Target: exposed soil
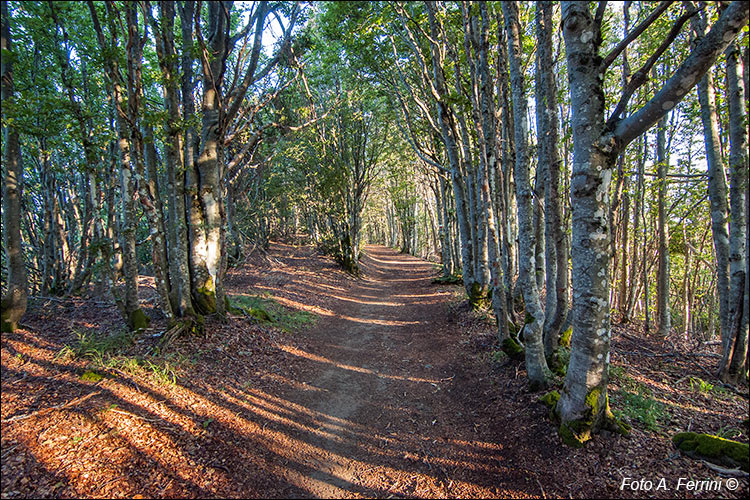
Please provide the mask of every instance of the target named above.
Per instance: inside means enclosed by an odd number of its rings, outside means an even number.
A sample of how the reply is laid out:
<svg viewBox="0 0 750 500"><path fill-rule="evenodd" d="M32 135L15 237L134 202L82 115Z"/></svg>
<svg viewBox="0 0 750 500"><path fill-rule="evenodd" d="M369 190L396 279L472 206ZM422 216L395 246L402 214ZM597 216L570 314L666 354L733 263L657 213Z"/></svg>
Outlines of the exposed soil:
<svg viewBox="0 0 750 500"><path fill-rule="evenodd" d="M626 380L647 387L668 412L655 431L636 424L631 437L599 436L580 451L562 446L546 409L528 389L523 363L491 356L497 349L490 322L461 303L458 286L430 284L436 270L430 263L381 247L366 247L362 278L352 278L311 248L273 244L268 256L257 256L229 272L228 289L233 295L265 293L288 308L308 311L318 317L315 325L289 333L241 316L207 324L208 338L181 338L160 355L152 355L163 322L154 314L153 326L116 359L140 359L140 369L129 370L124 364L99 365L91 356L67 356L63 347L76 345L76 332L112 332L122 328L116 309L102 298L35 300L21 330L2 337L2 497L265 497L366 497L397 498L576 497L739 498L748 495L748 479L740 478L737 489L697 492L675 489L679 478L723 479L703 463L680 455L670 443L671 433L681 430L715 433L732 427L746 443L748 400L726 391L696 389L695 376L709 380L703 369L713 370L717 358L676 337L664 340L641 339L634 325L614 331L612 362L623 371L612 383L613 394ZM652 492L619 490L624 477L654 481ZM174 384L156 376L165 372L177 376ZM147 279L140 296L153 300ZM653 490L664 476L668 490ZM102 379L81 375L93 369Z"/></svg>

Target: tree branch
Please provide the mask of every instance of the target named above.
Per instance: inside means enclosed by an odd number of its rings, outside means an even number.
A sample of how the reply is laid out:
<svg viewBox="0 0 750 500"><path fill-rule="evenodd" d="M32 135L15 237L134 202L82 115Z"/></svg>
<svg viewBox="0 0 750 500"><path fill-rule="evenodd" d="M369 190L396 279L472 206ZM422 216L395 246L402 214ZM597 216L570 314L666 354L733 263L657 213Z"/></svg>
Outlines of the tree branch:
<svg viewBox="0 0 750 500"><path fill-rule="evenodd" d="M679 18L658 48L640 69L636 71L632 78L626 85L621 98L614 110L608 119L608 124L613 123L624 112L633 93L641 86L648 81L648 74L655 63L664 52L672 43L679 34L685 22L699 11L691 8Z"/></svg>
<svg viewBox="0 0 750 500"><path fill-rule="evenodd" d="M664 85L658 93L635 113L617 122L613 128L613 134L617 147L621 148L646 131L666 112L673 108L693 87L711 67L748 21L749 12L744 2L738 0L731 3L725 10L706 36L697 43L690 55L680 66L674 74Z"/></svg>
<svg viewBox="0 0 750 500"><path fill-rule="evenodd" d="M601 71L604 72L616 59L623 50L644 31L673 3L671 0L666 0L661 2L651 14L642 22L629 33L627 35L603 60L601 64Z"/></svg>

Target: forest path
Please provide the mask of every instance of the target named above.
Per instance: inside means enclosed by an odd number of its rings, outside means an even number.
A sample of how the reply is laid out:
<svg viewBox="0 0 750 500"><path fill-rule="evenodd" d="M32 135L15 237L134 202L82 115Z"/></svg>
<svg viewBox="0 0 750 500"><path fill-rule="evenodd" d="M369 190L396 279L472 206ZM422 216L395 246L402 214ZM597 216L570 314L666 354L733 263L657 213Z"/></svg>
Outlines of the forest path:
<svg viewBox="0 0 750 500"><path fill-rule="evenodd" d="M586 498L639 497L620 490L623 477L652 479L664 476L673 485L682 477L712 477L701 462L675 455L669 431L691 428L713 433L729 424L739 429L747 415L747 400L729 395L697 393L685 376L701 377L692 360L671 359L674 344L633 334L614 336L619 383L637 384L662 399L670 422L656 432L635 426L630 439L601 436L580 450L563 447L538 393L529 393L523 363L493 356L497 341L487 314L469 311L460 286L431 284L434 264L381 247L366 247L362 278L354 279L312 247L275 243L228 271L227 289L233 301L243 296L264 303L277 317L276 327L239 314L207 324L207 336L179 338L168 352L153 356L159 338L152 334L167 326L154 313L156 328L111 353L95 351L99 342L123 338L116 305L80 297L37 302L17 332L2 335L2 405L2 465L1 498L522 498L539 497ZM301 309L318 316L317 324L298 329ZM622 389L610 391L614 409L626 408ZM84 347L84 337L98 356L74 354ZM747 482L739 489L721 496L745 498ZM674 498L674 491L655 492L658 498ZM154 297L146 282L139 293ZM653 353L670 356L668 363Z"/></svg>
<svg viewBox="0 0 750 500"><path fill-rule="evenodd" d="M477 497L536 494L540 491L524 472L506 463L508 457L501 444L481 438L483 426L474 411L489 406L483 397L489 385L464 373L465 360L458 360L459 326L452 322L449 304L454 294L447 288L430 284L434 273L433 264L383 247L367 246L362 263L363 276L344 291L318 282L309 285L328 297L326 313L312 329L295 333L295 344L281 347L300 360L298 383L286 384L273 403L289 411L288 417L298 425L285 427L286 434L278 437L280 446L294 446L295 466L284 468L285 480L318 498L413 496L422 497ZM289 450L279 450L280 455L288 456ZM511 429L511 422L499 428Z"/></svg>

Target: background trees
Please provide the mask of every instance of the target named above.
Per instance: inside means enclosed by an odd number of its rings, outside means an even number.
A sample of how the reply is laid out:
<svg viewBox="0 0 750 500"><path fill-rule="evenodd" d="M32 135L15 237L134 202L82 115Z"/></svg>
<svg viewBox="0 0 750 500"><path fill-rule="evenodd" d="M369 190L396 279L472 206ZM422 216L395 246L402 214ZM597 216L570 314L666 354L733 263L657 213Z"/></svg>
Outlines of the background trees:
<svg viewBox="0 0 750 500"><path fill-rule="evenodd" d="M508 352L525 351L527 375L535 388L556 383L550 368L566 379L558 409L566 436L581 442L611 420L607 405L607 372L611 321L643 321L647 333L654 318L662 337L676 330L698 342L721 338L721 378L730 383L747 377L747 87L747 11L739 4L601 3L592 11L588 3L374 2L320 3L310 6L292 2L9 2L3 5L3 324L12 329L22 315L24 286L33 295L111 293L130 329L144 328L149 320L140 307L137 284L152 276L168 337L201 329L205 315L224 315L223 275L250 249L267 245L271 238L311 241L355 274L363 243L383 243L440 262L444 280L460 280L471 304L496 319L498 340Z"/></svg>

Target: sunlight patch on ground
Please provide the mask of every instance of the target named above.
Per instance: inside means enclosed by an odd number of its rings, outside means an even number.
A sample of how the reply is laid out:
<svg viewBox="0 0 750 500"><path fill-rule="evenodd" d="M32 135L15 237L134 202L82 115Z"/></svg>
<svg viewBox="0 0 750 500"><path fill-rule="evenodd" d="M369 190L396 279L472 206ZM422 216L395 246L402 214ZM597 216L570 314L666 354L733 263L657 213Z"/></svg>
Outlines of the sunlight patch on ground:
<svg viewBox="0 0 750 500"><path fill-rule="evenodd" d="M382 378L419 383L437 384L441 381L437 379L427 379L423 378L379 373L370 369L339 363L325 357L303 351L298 348L289 345L279 344L279 348L293 355L299 356L317 362L329 364L345 370L372 375Z"/></svg>

